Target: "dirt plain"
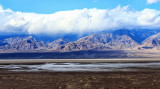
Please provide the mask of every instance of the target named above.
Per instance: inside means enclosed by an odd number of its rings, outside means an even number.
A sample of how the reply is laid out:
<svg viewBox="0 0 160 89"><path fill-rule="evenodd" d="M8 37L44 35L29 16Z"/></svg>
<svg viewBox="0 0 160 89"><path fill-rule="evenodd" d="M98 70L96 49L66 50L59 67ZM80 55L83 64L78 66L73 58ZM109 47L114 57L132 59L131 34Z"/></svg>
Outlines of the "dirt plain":
<svg viewBox="0 0 160 89"><path fill-rule="evenodd" d="M146 71L126 72L13 72L2 69L0 71L0 89L160 89L160 71Z"/></svg>

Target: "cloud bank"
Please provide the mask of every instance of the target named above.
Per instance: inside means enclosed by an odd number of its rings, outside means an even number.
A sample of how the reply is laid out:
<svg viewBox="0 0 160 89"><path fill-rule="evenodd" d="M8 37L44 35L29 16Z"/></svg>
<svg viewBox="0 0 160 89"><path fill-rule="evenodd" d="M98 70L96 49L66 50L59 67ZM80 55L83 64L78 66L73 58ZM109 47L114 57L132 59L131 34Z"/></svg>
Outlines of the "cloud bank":
<svg viewBox="0 0 160 89"><path fill-rule="evenodd" d="M141 11L138 11L130 10L128 6L124 6L124 7L119 6L113 9L95 9L97 8L90 9L86 9L66 11L62 11L51 14L43 14L31 13L15 12L9 9L4 10L1 6L0 9L0 32L13 33L37 34L47 34L52 35L61 34L65 34L76 33L81 34L91 32L95 32L107 30L112 30L124 28L129 29L155 29L160 28L160 11L152 9L145 9Z"/></svg>
<svg viewBox="0 0 160 89"><path fill-rule="evenodd" d="M151 4L155 3L160 2L160 0L147 0L148 5L149 4Z"/></svg>

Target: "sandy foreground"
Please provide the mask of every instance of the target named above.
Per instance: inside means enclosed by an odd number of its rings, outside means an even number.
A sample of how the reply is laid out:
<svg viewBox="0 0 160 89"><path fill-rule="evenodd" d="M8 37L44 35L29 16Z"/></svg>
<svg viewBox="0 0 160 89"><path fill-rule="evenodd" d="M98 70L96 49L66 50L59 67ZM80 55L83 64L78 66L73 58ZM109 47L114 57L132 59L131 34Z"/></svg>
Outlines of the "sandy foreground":
<svg viewBox="0 0 160 89"><path fill-rule="evenodd" d="M91 62L94 63L98 62L105 63L134 63L138 62L136 63L143 62L160 62L160 58L131 58L127 59L128 58L124 59L8 59L4 60L6 59L1 59L0 62L0 64L31 64L46 63L59 63L61 62L64 63L66 62L73 63L71 62L76 63L76 62L79 63Z"/></svg>

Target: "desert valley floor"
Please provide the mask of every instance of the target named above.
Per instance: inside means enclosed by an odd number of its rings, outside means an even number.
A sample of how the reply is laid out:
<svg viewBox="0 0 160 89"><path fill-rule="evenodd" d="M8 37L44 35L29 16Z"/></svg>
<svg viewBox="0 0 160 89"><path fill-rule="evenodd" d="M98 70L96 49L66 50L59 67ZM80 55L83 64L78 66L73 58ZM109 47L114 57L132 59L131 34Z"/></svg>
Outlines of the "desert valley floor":
<svg viewBox="0 0 160 89"><path fill-rule="evenodd" d="M107 63L106 59L99 59L99 62L97 61L98 59L90 59L86 60L82 59L72 61L73 59L68 62L63 62L68 60L66 60L62 59L58 61L57 60L49 59L46 60L46 64L44 61L46 59L40 60L20 60L18 63L18 60L0 60L1 65L0 66L0 83L1 89L159 89L160 87L160 61L158 58L156 59L153 58L151 62L149 59L131 59L128 61L126 61L130 59L109 59ZM85 61L90 61L92 60L92 62L87 62Z"/></svg>

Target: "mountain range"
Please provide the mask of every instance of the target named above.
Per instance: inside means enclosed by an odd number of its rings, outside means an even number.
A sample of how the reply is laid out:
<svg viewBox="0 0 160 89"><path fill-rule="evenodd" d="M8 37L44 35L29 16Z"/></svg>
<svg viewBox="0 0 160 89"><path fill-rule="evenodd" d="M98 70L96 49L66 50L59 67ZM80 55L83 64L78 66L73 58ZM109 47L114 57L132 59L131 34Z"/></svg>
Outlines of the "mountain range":
<svg viewBox="0 0 160 89"><path fill-rule="evenodd" d="M47 52L54 53L58 52L62 53L66 52L91 51L106 51L122 51L128 54L129 55L135 56L139 55L138 53L140 52L144 54L149 53L156 53L160 52L160 30L154 30L138 29L134 30L120 29L121 30L116 30L108 32L102 32L96 33L86 36L76 39L78 40L72 41L69 39L58 39L51 42L46 42L43 40L37 40L36 37L32 36L11 36L3 38L0 39L0 53L49 53ZM74 38L74 36L70 38Z"/></svg>

